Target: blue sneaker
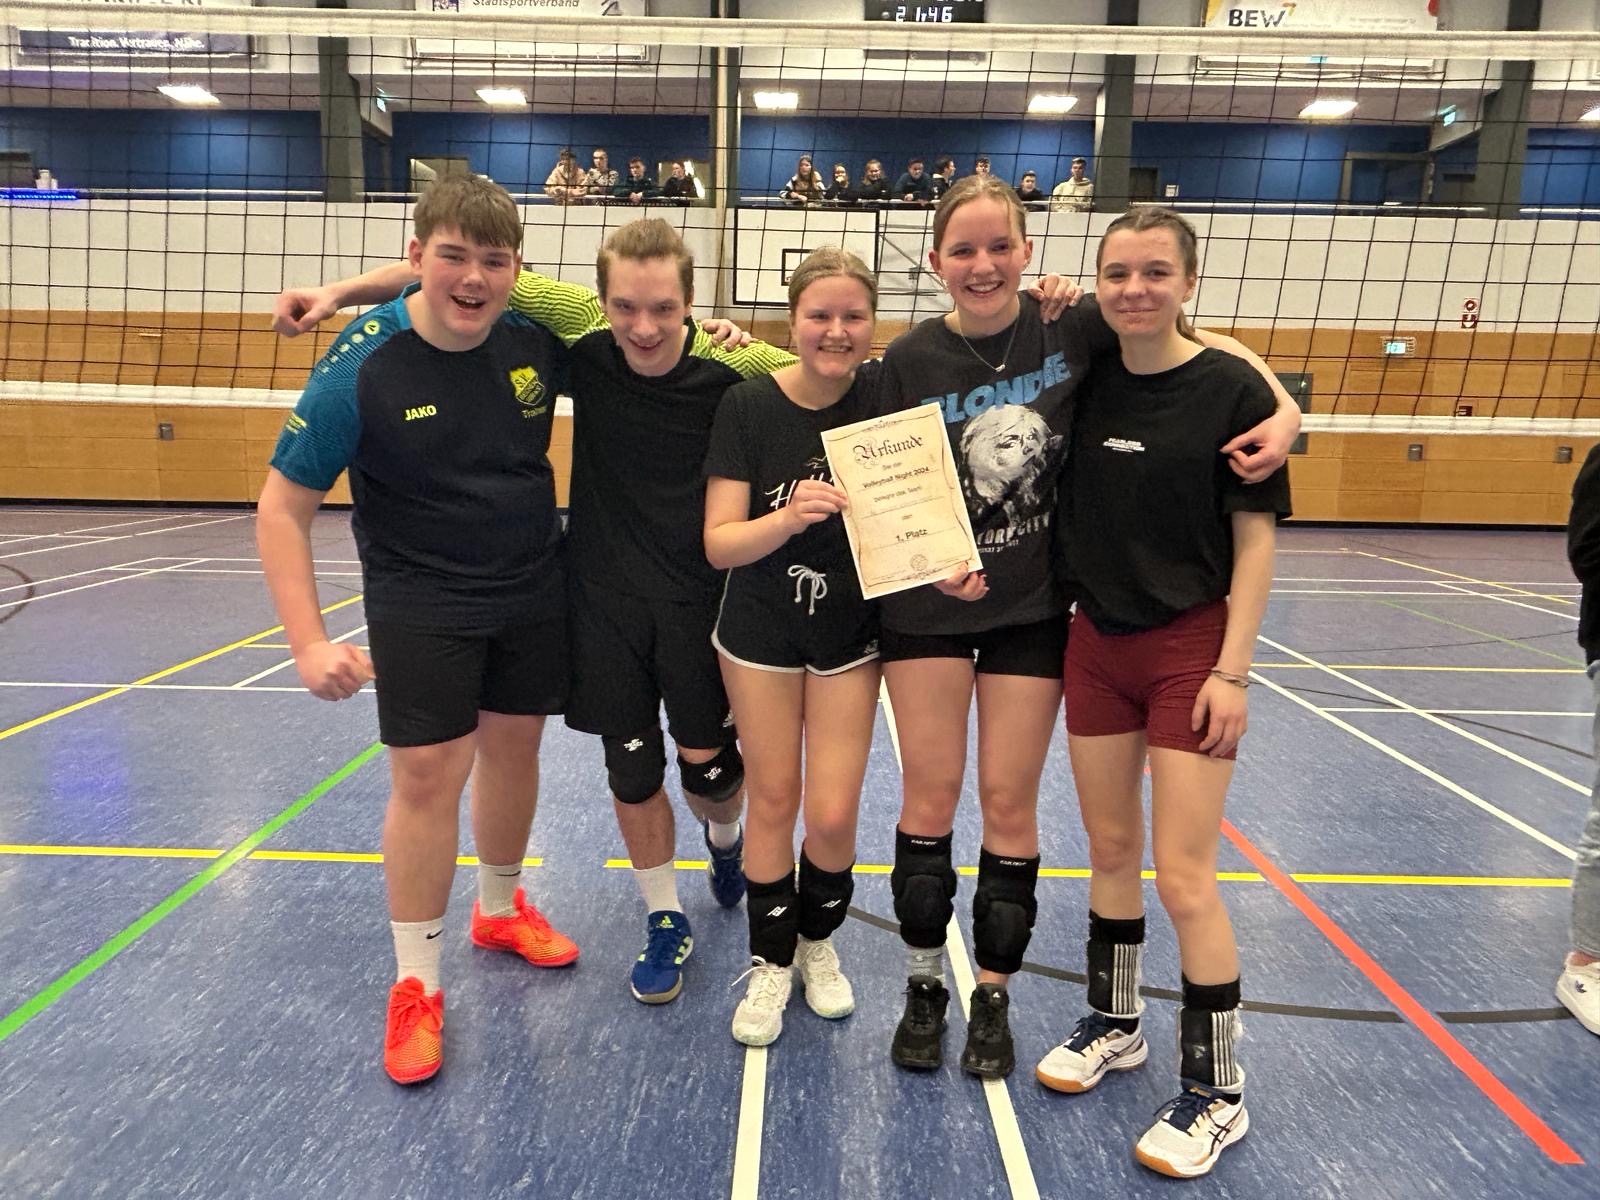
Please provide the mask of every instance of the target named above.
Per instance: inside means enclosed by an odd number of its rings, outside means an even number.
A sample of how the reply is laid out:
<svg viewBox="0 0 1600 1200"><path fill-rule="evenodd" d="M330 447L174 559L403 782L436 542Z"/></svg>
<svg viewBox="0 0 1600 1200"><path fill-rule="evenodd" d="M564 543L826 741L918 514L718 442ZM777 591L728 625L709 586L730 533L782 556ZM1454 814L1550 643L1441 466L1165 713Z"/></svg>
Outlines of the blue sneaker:
<svg viewBox="0 0 1600 1200"><path fill-rule="evenodd" d="M742 828L734 845L725 849L716 847L710 842L708 826L702 823L704 836L709 858L707 872L711 891L718 904L725 908L735 907L746 893L746 881L742 867L742 856L744 840Z"/></svg>
<svg viewBox="0 0 1600 1200"><path fill-rule="evenodd" d="M662 1004L674 1000L682 989L682 965L692 951L693 943L689 922L683 912L660 910L649 914L647 925L647 945L632 968L630 982L632 994L643 1003Z"/></svg>

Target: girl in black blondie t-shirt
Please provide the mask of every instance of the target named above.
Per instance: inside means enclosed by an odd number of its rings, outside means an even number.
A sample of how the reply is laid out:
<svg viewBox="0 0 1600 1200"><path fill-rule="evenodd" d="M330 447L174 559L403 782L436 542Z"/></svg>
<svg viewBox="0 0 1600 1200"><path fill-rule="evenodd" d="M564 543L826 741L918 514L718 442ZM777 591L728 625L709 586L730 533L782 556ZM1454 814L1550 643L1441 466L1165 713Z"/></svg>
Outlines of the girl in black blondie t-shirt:
<svg viewBox="0 0 1600 1200"><path fill-rule="evenodd" d="M975 956L980 970L961 1066L981 1078L1003 1077L1014 1065L1005 982L1022 964L1036 910L1038 786L1060 705L1066 604L1052 577L1054 508L1067 457L1076 395L1096 353L1108 359L1117 342L1093 303L1086 302L1047 326L1035 301L1016 290L1033 251L1025 232L1025 209L1008 184L971 176L954 184L935 213L930 264L946 283L955 311L922 323L891 345L885 357L885 403L890 409L935 403L943 412L981 558L981 570L884 598L881 615L883 664L901 747L903 795L892 884L910 974L905 1014L895 1033L892 1058L905 1068L937 1068L948 993L943 982L943 947L956 889L950 838L966 765L968 720L974 694L978 704L978 787L984 830L973 903ZM1298 428L1298 414L1284 396L1289 414L1238 438L1236 444L1270 443L1239 471L1260 473L1262 459L1280 464ZM1232 352L1249 354L1230 338L1212 338Z"/></svg>
<svg viewBox="0 0 1600 1200"><path fill-rule="evenodd" d="M764 1046L778 1038L796 969L810 1007L820 1016L840 1019L853 1011L853 993L830 939L850 907L860 794L873 732L879 685L877 607L863 599L841 518L847 497L832 481L820 434L876 414L880 362L862 363L872 346L877 282L861 260L835 246L809 254L790 278L789 295L797 363L729 388L718 408L706 465L705 548L712 566L729 571L713 636L744 756L748 802L744 857L752 960L747 993L735 1011L731 1033L745 1045ZM806 825L796 879L794 832L803 806Z"/></svg>
<svg viewBox="0 0 1600 1200"><path fill-rule="evenodd" d="M1088 1015L1037 1067L1040 1081L1063 1092L1082 1092L1096 1085L1108 1070L1137 1068L1149 1054L1140 1026L1140 963L1144 931L1141 861L1145 834L1140 784L1148 757L1157 890L1177 932L1182 970L1181 1090L1136 1145L1141 1163L1178 1178L1202 1175L1248 1128L1238 1059L1240 984L1235 938L1215 880L1220 830L1235 748L1246 727L1248 672L1271 585L1276 518L1290 511L1286 467L1256 486L1245 486L1226 467L1216 450L1272 410L1275 399L1248 365L1195 342L1181 308L1196 288L1197 254L1194 230L1170 209L1142 208L1112 222L1099 248L1097 291L1105 318L1119 336L1120 359L1097 366L1079 414L1066 497L1068 563L1079 594L1063 681L1072 764L1091 855Z"/></svg>

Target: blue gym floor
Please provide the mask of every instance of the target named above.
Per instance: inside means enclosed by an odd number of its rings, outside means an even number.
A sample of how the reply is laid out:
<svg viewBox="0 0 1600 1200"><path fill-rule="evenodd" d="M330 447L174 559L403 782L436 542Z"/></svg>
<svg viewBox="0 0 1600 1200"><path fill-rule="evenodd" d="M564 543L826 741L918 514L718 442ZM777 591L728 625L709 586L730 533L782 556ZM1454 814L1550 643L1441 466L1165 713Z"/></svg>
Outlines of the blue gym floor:
<svg viewBox="0 0 1600 1200"><path fill-rule="evenodd" d="M965 1024L954 1004L944 1072L909 1076L888 1062L904 981L886 874L899 798L895 756L883 717L864 795L855 918L836 937L859 1002L847 1021L823 1023L796 996L778 1044L747 1052L727 1032L745 956L744 911L718 911L700 878L699 828L680 817L681 889L697 938L682 997L658 1008L632 1000L624 976L642 941L642 914L611 814L597 743L551 722L527 888L583 951L573 969L546 972L470 947L464 931L475 877L464 857L446 932L447 1063L439 1078L415 1090L395 1087L380 1069L383 1005L393 972L377 837L388 784L370 694L333 706L301 692L257 568L250 515L235 511L0 505L0 1197L845 1197L1220 1196L1224 1198L1594 1196L1600 1043L1556 1006L1551 987L1567 940L1571 854L1588 803L1592 706L1573 632L1577 595L1558 534L1285 529L1220 864L1244 959L1251 1134L1205 1180L1177 1184L1136 1165L1131 1144L1175 1088L1175 945L1150 887L1149 1064L1078 1098L1045 1091L1031 1069L1080 1014L1087 862L1062 739L1051 753L1041 803L1044 875L1030 969L1012 983L1019 1070L1006 1084L978 1084L954 1068ZM362 640L359 575L345 514L319 515L314 539L331 633ZM967 878L951 945L955 980L970 988ZM964 804L957 828L957 861L977 862L976 805Z"/></svg>

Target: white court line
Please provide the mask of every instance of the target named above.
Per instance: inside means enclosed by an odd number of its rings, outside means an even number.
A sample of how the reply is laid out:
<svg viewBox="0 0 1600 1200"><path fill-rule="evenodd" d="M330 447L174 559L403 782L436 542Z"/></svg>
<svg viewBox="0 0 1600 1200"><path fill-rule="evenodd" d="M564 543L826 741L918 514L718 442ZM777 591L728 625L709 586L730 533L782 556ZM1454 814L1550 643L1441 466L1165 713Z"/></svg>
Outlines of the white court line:
<svg viewBox="0 0 1600 1200"><path fill-rule="evenodd" d="M216 562L236 562L259 563L259 557L240 556L242 557L214 557L208 560ZM319 565L325 563L359 565L360 559L316 558L313 565Z"/></svg>
<svg viewBox="0 0 1600 1200"><path fill-rule="evenodd" d="M6 562L16 558L58 551L66 549L76 549L87 548L123 539L119 537L99 537L91 541L81 541L21 551L14 554L6 553L0 553L0 562Z"/></svg>
<svg viewBox="0 0 1600 1200"><path fill-rule="evenodd" d="M108 529L124 528L131 525L148 524L156 521L177 519L182 517L200 515L196 513L171 513L156 517L61 532L43 533L17 536L2 545L10 545L22 541L46 539L79 538L91 542L118 540L137 535L126 534L109 537L98 536L99 532ZM53 547L50 549L70 548L72 547ZM160 530L144 532L164 532Z"/></svg>
<svg viewBox="0 0 1600 1200"><path fill-rule="evenodd" d="M19 532L12 534L0 533L4 541L0 541L0 546L7 546L35 540L73 538L93 542L107 539L93 535L85 535L57 533L28 534Z"/></svg>
<svg viewBox="0 0 1600 1200"><path fill-rule="evenodd" d="M146 530L129 536L141 537L164 534L192 528L196 528L254 518L254 513L242 513L232 516L202 521L155 530Z"/></svg>
<svg viewBox="0 0 1600 1200"><path fill-rule="evenodd" d="M1359 680L1341 671L1275 642L1261 635L1261 642L1320 670L1393 706L1461 737L1586 796L1590 794L1591 788L1482 737Z"/></svg>
<svg viewBox="0 0 1600 1200"><path fill-rule="evenodd" d="M1576 851L1479 796L1393 747L1304 698L1253 671L1252 678L1304 708L1319 716L1489 814L1571 860L1577 859Z"/></svg>
<svg viewBox="0 0 1600 1200"><path fill-rule="evenodd" d="M1492 600L1568 621L1573 621L1576 615L1569 611L1555 611L1504 595L1479 592L1460 585L1441 580L1437 581L1437 585L1468 596L1481 599ZM1554 602L1575 603L1578 598L1543 597Z"/></svg>
<svg viewBox="0 0 1600 1200"><path fill-rule="evenodd" d="M758 1194L764 1117L767 1047L747 1047L741 1088L731 1192L732 1200L753 1200Z"/></svg>
<svg viewBox="0 0 1600 1200"><path fill-rule="evenodd" d="M236 515L158 529L98 538L96 541L78 542L23 551L13 554L0 554L0 562L14 558L75 548L86 548L106 543L140 537L156 535L252 518L252 513L242 513ZM165 517L156 519L169 519Z"/></svg>
<svg viewBox="0 0 1600 1200"><path fill-rule="evenodd" d="M168 558L147 557L111 566L94 568L30 581L25 583L0 587L0 595L13 590L25 590L29 588L60 581L116 571L126 571L135 570L143 563L175 561ZM0 607L6 602L0 601Z"/></svg>
<svg viewBox="0 0 1600 1200"><path fill-rule="evenodd" d="M1528 591L1515 585L1494 583L1463 574L1426 566L1400 559L1363 551L1365 557L1441 576L1471 584L1503 587L1534 599L1542 599L1560 601L1569 599L1565 597L1550 596Z"/></svg>
<svg viewBox="0 0 1600 1200"><path fill-rule="evenodd" d="M1040 1195L1005 1079L983 1081L984 1092L1012 1200L1039 1200ZM970 1020L969 996L976 987L975 977L957 921L952 917L947 928L947 944L952 972L963 1012ZM880 699L894 748L898 766L902 765L896 723L886 683L880 680Z"/></svg>
<svg viewBox="0 0 1600 1200"><path fill-rule="evenodd" d="M232 685L233 690L243 689L256 681L271 675L285 668L294 664L293 656ZM368 627L364 624L359 626L330 640L334 643L340 643L365 631Z"/></svg>
<svg viewBox="0 0 1600 1200"><path fill-rule="evenodd" d="M1592 711L1449 709L1430 708L1417 710L1422 713L1438 715L1507 716L1532 717L1580 717L1592 719L1596 714ZM1321 711L1333 713L1384 713L1402 715L1414 715L1405 709L1371 706L1367 707L1327 707Z"/></svg>
<svg viewBox="0 0 1600 1200"><path fill-rule="evenodd" d="M82 591L130 581L155 574L172 572L178 568L172 567L157 567L134 573L119 574L110 579L102 580L96 582L10 601L0 602L5 608L14 609L26 605ZM191 562L196 563L207 561L205 559L196 559Z"/></svg>
<svg viewBox="0 0 1600 1200"><path fill-rule="evenodd" d="M1272 589L1272 595L1330 595L1363 597L1380 596L1413 597L1440 599L1497 598L1485 594L1473 593L1467 596L1455 596L1442 594L1436 590L1422 591L1407 591L1376 589L1337 588L1321 589L1280 588L1275 585ZM1563 616L1570 616L1570 614L1553 614Z"/></svg>

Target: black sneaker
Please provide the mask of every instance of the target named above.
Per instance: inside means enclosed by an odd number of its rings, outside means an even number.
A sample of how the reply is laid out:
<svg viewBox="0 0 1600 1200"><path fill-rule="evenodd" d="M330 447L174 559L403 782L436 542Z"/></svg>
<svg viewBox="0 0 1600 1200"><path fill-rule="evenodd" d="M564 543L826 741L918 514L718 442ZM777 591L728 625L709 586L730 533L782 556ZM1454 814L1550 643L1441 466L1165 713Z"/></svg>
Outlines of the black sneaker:
<svg viewBox="0 0 1600 1200"><path fill-rule="evenodd" d="M1008 1021L1009 997L1007 990L998 984L977 985L971 998L967 1041L961 1057L961 1068L969 1074L985 1079L1003 1079L1011 1073L1015 1064L1014 1048Z"/></svg>
<svg viewBox="0 0 1600 1200"><path fill-rule="evenodd" d="M936 1070L942 1065L942 1035L946 1025L945 1014L949 999L949 992L939 980L931 976L914 975L907 982L905 1011L896 1029L891 1050L893 1062L903 1068L918 1070Z"/></svg>

